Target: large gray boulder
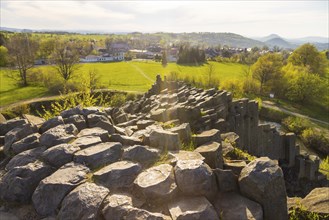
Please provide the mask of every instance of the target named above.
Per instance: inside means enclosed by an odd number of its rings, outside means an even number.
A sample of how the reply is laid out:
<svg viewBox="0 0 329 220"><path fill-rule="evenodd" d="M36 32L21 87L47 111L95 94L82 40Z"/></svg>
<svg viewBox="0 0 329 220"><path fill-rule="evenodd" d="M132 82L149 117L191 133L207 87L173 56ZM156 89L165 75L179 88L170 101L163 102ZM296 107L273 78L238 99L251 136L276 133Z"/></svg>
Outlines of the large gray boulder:
<svg viewBox="0 0 329 220"><path fill-rule="evenodd" d="M79 134L78 133L78 131L76 127L72 124L67 124L65 125L59 125L55 127L48 130L41 135L40 139L39 139L41 144L48 147L54 146L60 144L67 143L75 139L75 135Z"/></svg>
<svg viewBox="0 0 329 220"><path fill-rule="evenodd" d="M141 170L141 166L137 163L136 163L129 161L120 161L111 164L101 169L94 173L93 177L97 183L98 183L110 189L124 188L128 188L131 187L136 177L139 173Z"/></svg>
<svg viewBox="0 0 329 220"><path fill-rule="evenodd" d="M259 204L234 192L224 192L218 194L216 199L214 203L215 208L219 216L221 216L221 219L226 220L262 220L263 218L263 213L262 206Z"/></svg>
<svg viewBox="0 0 329 220"><path fill-rule="evenodd" d="M110 137L110 141L113 142L120 142L122 145L127 146L131 146L135 145L142 144L142 141L139 139L135 137L131 137L123 135L116 134L112 134Z"/></svg>
<svg viewBox="0 0 329 220"><path fill-rule="evenodd" d="M100 137L98 136L81 136L83 137L79 137L72 142L72 144L77 146L82 149L84 149L98 144L102 143L102 141Z"/></svg>
<svg viewBox="0 0 329 220"><path fill-rule="evenodd" d="M37 127L30 124L26 124L22 125L13 129L6 133L4 141L5 142L4 147L4 152L8 155L10 155L12 151L12 144L32 134L37 132Z"/></svg>
<svg viewBox="0 0 329 220"><path fill-rule="evenodd" d="M172 152L168 152L168 155L172 158L170 162L171 164L175 164L180 160L200 160L204 161L205 159L200 153L192 151L188 151L180 150L181 151Z"/></svg>
<svg viewBox="0 0 329 220"><path fill-rule="evenodd" d="M93 183L86 182L76 188L67 195L64 199L62 203L61 208L57 217L62 220L68 220L95 219L99 219L100 217L99 209L102 202L109 192L107 188L97 185Z"/></svg>
<svg viewBox="0 0 329 220"><path fill-rule="evenodd" d="M39 147L29 150L25 151L14 156L9 162L6 166L5 169L8 171L15 167L24 166L35 161L40 158L41 158L41 154L46 150L46 147Z"/></svg>
<svg viewBox="0 0 329 220"><path fill-rule="evenodd" d="M151 131L149 135L150 146L156 148L166 150L179 150L180 142L178 134L163 130L157 129L155 129Z"/></svg>
<svg viewBox="0 0 329 220"><path fill-rule="evenodd" d="M7 172L2 178L0 184L0 196L3 201L10 202L28 203L31 201L31 197L34 191L37 187L40 181L41 180L52 173L51 167L40 161L36 161L23 166L14 167Z"/></svg>
<svg viewBox="0 0 329 220"><path fill-rule="evenodd" d="M113 134L115 131L114 127L109 118L104 115L94 114L89 114L87 117L87 122L90 128L94 128L97 127L101 128L107 131L108 131L109 134Z"/></svg>
<svg viewBox="0 0 329 220"><path fill-rule="evenodd" d="M144 219L151 220L171 220L171 218L162 214L158 213L153 213L143 209L136 207L137 203L133 197L127 194L113 194L107 197L106 197L103 203L104 205L102 211L103 216L105 219L118 220L124 219L129 220L140 220Z"/></svg>
<svg viewBox="0 0 329 220"><path fill-rule="evenodd" d="M209 142L211 143L204 144L195 149L194 151L200 153L205 159L205 163L207 163L212 169L219 168L223 168L223 164L222 149L221 144L216 142Z"/></svg>
<svg viewBox="0 0 329 220"><path fill-rule="evenodd" d="M67 124L74 124L77 128L80 131L86 128L87 126L86 120L85 119L83 115L73 115L69 117L64 119L64 123Z"/></svg>
<svg viewBox="0 0 329 220"><path fill-rule="evenodd" d="M157 200L161 200L165 201L174 197L177 192L177 187L172 166L168 164L160 164L162 165L155 166L148 169L139 174L135 180L135 183L137 187L147 199L153 201Z"/></svg>
<svg viewBox="0 0 329 220"><path fill-rule="evenodd" d="M329 187L324 187L320 188L316 188L311 191L305 198L301 200L301 204L307 211L312 212L318 213L320 214L329 215Z"/></svg>
<svg viewBox="0 0 329 220"><path fill-rule="evenodd" d="M74 161L78 163L85 164L92 169L94 169L117 161L121 158L123 150L122 148L122 144L117 142L107 142L105 143L101 143L96 145L79 151L75 153L74 157Z"/></svg>
<svg viewBox="0 0 329 220"><path fill-rule="evenodd" d="M23 125L28 124L28 121L25 119L12 119L5 122L1 123L0 124L0 136L3 136L8 132L13 129L17 127L19 127Z"/></svg>
<svg viewBox="0 0 329 220"><path fill-rule="evenodd" d="M282 170L281 169L276 162L266 157L261 157L251 162L244 168L242 170L239 177L239 185L241 193L247 197L257 202L262 205L264 213L264 218L269 220L273 219L288 219L287 202L287 197L285 187L285 183Z"/></svg>
<svg viewBox="0 0 329 220"><path fill-rule="evenodd" d="M39 129L40 133L43 133L50 129L55 127L59 125L64 125L64 121L62 117L63 116L57 116L55 117L50 119L43 123Z"/></svg>
<svg viewBox="0 0 329 220"><path fill-rule="evenodd" d="M192 135L191 129L189 123L184 123L176 127L169 129L170 132L177 133L179 136L180 141L186 144L190 143L191 139L191 135Z"/></svg>
<svg viewBox="0 0 329 220"><path fill-rule="evenodd" d="M196 135L192 136L192 139L194 143L198 146L211 142L216 142L220 143L221 142L220 131L216 129L210 129L212 130L208 130Z"/></svg>
<svg viewBox="0 0 329 220"><path fill-rule="evenodd" d="M75 115L83 115L83 112L80 106L75 106L77 107L71 108L67 110L62 111L60 115L64 118L68 118Z"/></svg>
<svg viewBox="0 0 329 220"><path fill-rule="evenodd" d="M88 128L81 130L77 136L77 138L78 138L86 136L97 136L101 138L102 142L109 142L109 134L107 130L97 127L93 128Z"/></svg>
<svg viewBox="0 0 329 220"><path fill-rule="evenodd" d="M152 163L156 161L160 156L160 152L159 150L154 148L150 148L146 146L139 145L135 145L124 149L124 151L122 157L123 159L128 160L134 161L144 165L147 165Z"/></svg>
<svg viewBox="0 0 329 220"><path fill-rule="evenodd" d="M172 219L175 220L219 220L219 218L214 208L210 202L205 198L205 197L202 196L198 197L187 197L181 198L167 205L169 209Z"/></svg>
<svg viewBox="0 0 329 220"><path fill-rule="evenodd" d="M201 160L179 160L176 165L174 171L175 169L175 174L177 185L184 195L191 196L189 195L200 196L205 196L211 198L216 194L217 190L216 180L210 167Z"/></svg>
<svg viewBox="0 0 329 220"><path fill-rule="evenodd" d="M34 133L12 144L11 148L14 153L17 154L30 149L36 148L40 146L39 137L40 139L40 134L38 133Z"/></svg>
<svg viewBox="0 0 329 220"><path fill-rule="evenodd" d="M73 160L73 156L75 152L79 151L80 149L79 147L71 144L60 144L47 149L47 150L42 153L42 156L46 162L57 168L61 167L62 166L67 163L71 162Z"/></svg>
<svg viewBox="0 0 329 220"><path fill-rule="evenodd" d="M41 181L36 189L33 194L32 199L34 207L40 216L47 216L55 214L55 213L64 197L71 191L80 184L86 181L86 175L90 170L86 167L80 164L70 163L63 166L54 173Z"/></svg>

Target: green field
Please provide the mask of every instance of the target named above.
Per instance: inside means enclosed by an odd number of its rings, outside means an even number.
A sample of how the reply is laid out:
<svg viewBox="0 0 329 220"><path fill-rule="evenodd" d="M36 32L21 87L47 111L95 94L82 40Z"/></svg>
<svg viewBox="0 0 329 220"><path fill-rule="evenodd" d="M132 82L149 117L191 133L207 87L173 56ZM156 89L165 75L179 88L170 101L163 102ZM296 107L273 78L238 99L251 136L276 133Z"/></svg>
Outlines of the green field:
<svg viewBox="0 0 329 220"><path fill-rule="evenodd" d="M209 64L205 64L200 66L182 65L178 65L175 63L169 63L165 68L159 63L151 61L142 61L140 62L132 61L130 62L104 63L96 63L82 64L76 75L74 81L78 82L82 78L91 70L96 69L100 77L100 82L103 87L115 90L131 91L146 92L155 81L156 75L159 74L163 77L173 71L177 72L180 77L189 76L193 76L198 80L205 80L207 76L206 72ZM24 88L16 86L14 81L6 76L5 71L2 70L0 77L0 106L7 105L19 101L49 95L46 88L41 86L29 86ZM243 69L247 67L241 64L229 63L221 63L213 62L215 69L213 76L218 78L222 82L229 79L240 79L243 75ZM35 68L44 72L54 72L54 68L50 66L41 66Z"/></svg>

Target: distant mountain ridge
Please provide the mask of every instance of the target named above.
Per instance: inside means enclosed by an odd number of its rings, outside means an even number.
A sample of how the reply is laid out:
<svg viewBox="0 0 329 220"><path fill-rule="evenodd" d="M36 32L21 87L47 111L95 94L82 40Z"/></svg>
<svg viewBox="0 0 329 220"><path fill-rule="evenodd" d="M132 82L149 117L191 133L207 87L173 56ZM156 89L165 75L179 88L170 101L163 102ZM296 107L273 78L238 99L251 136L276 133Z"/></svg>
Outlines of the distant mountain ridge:
<svg viewBox="0 0 329 220"><path fill-rule="evenodd" d="M269 46L271 49L275 46L286 49L294 49L300 45L306 43L312 43L320 50L325 50L329 48L329 43L328 38L322 37L316 37L318 36L300 38L290 39L284 38L276 34L271 34L267 36L263 37L255 37L249 38L238 34L232 33L226 33L204 32L182 33L178 33L158 32L152 34L162 34L165 38L174 42L188 42L194 45L200 45L208 47L225 46L232 47L247 48ZM21 32L42 32L65 33L92 34L131 34L134 32L122 32L91 31L73 30L69 31L57 30L38 30L24 29L4 27L0 27L0 31Z"/></svg>

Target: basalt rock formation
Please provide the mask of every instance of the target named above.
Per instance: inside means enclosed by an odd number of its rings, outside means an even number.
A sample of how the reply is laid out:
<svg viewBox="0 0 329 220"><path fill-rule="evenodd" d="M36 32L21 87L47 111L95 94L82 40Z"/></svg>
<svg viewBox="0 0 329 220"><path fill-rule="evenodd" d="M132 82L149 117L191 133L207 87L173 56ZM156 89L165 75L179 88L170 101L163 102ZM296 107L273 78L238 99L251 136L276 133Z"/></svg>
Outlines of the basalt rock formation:
<svg viewBox="0 0 329 220"><path fill-rule="evenodd" d="M156 82L149 91L136 101L130 101L120 108L82 108L78 107L64 111L59 115L37 126L32 120L20 119L13 119L0 124L0 136L4 158L0 163L0 196L1 202L0 215L20 219L159 219L200 219L204 220L229 219L278 219L287 219L287 198L282 167L295 168L299 176L314 179L318 176L319 158L300 156L296 146L294 134L284 134L267 125L258 124L258 102L244 99L233 101L230 93L214 89L204 90L191 87L181 82L169 82L157 77ZM229 161L222 157L234 149L232 144L258 157L255 161ZM195 149L187 148L192 142Z"/></svg>

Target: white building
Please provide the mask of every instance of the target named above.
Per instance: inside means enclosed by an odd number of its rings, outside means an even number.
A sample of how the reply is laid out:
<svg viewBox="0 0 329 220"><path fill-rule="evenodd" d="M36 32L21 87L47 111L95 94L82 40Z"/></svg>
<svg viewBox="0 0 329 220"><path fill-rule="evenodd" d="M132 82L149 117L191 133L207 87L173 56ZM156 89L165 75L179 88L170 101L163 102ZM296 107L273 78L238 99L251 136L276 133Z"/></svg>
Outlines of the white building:
<svg viewBox="0 0 329 220"><path fill-rule="evenodd" d="M110 55L104 56L89 55L84 58L82 58L81 57L80 62L86 63L99 62L106 62L123 61L124 59L124 52L118 52Z"/></svg>

